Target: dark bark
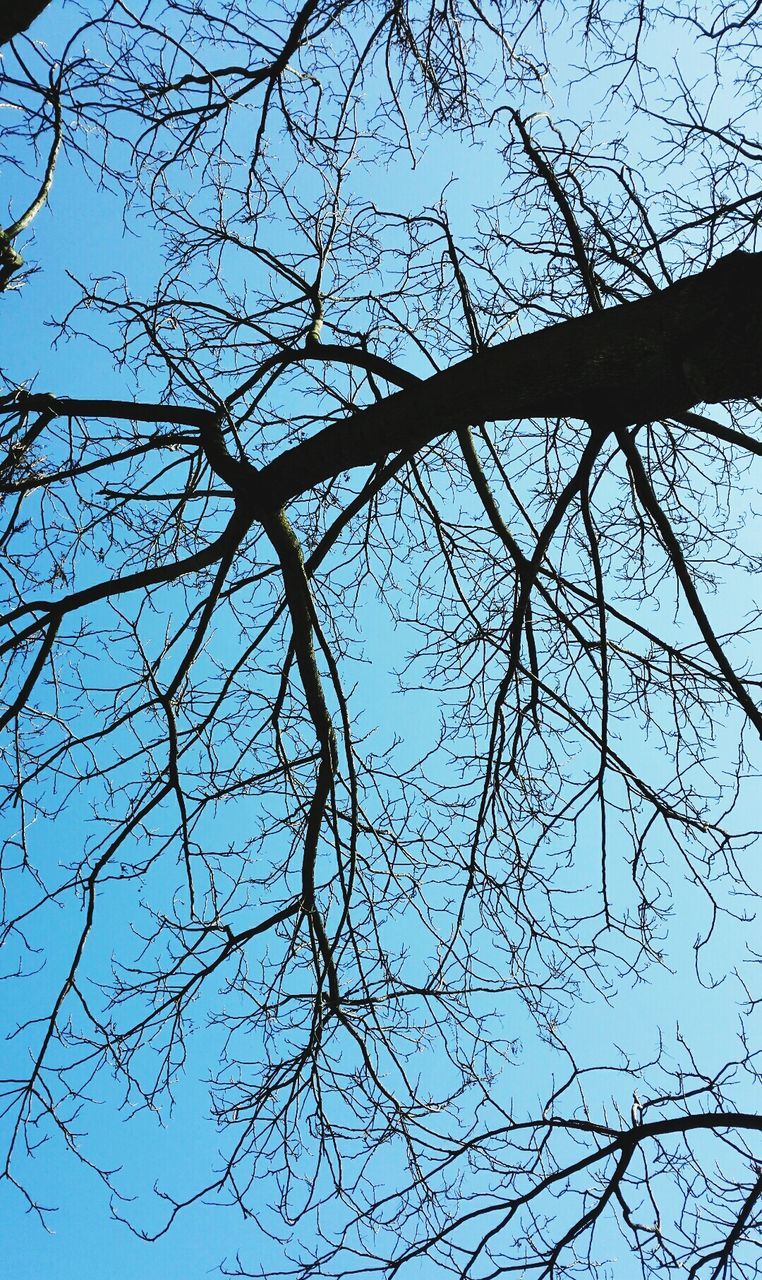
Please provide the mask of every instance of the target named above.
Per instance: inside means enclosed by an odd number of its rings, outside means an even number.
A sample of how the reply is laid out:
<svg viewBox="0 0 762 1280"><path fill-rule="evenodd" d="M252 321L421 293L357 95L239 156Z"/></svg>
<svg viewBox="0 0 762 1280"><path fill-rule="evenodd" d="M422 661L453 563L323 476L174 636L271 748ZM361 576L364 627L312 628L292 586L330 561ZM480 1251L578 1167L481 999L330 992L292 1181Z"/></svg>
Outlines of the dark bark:
<svg viewBox="0 0 762 1280"><path fill-rule="evenodd" d="M696 404L762 395L762 255L736 252L709 269L647 298L572 320L496 346L318 432L315 436L284 452L259 473L256 487L266 503L282 504L342 471L373 464L396 451L412 452L438 436L483 421L565 416L614 427L680 415Z"/></svg>
<svg viewBox="0 0 762 1280"><path fill-rule="evenodd" d="M57 416L96 417L102 420L122 420L152 424L168 424L193 427L200 430L215 419L215 415L207 409L194 406L180 406L119 400L79 398L60 398L48 393L29 394L17 392L0 401L0 407L8 407L16 403L26 411L32 410Z"/></svg>
<svg viewBox="0 0 762 1280"><path fill-rule="evenodd" d="M372 465L398 450L409 455L440 435L486 421L566 416L611 429L652 420L685 415L695 404L762 396L762 254L733 253L708 270L640 300L565 322L493 347L321 430L307 440L285 451L260 470L227 454L216 412L205 408L16 394L19 407L49 412L191 426L199 429L213 469L229 484L252 515L275 510L320 483L352 468ZM713 424L713 433L729 439L742 437Z"/></svg>
<svg viewBox="0 0 762 1280"><path fill-rule="evenodd" d="M7 43L15 37L25 31L49 4L51 0L4 0L0 14L0 45Z"/></svg>

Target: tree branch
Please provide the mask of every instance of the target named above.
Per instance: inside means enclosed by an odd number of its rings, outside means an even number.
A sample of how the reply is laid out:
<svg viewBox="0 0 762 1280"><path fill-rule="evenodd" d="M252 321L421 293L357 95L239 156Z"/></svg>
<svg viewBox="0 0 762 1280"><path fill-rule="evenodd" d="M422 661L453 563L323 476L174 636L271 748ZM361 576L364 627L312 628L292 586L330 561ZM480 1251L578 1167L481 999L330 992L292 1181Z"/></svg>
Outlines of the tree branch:
<svg viewBox="0 0 762 1280"><path fill-rule="evenodd" d="M500 345L460 363L324 429L280 455L260 472L257 483L270 505L282 504L347 469L374 464L391 452L416 450L436 437L476 422L561 416L628 425L682 414L696 404L762 394L762 367L758 355L762 334L762 254L733 253L711 268L644 299L574 319Z"/></svg>

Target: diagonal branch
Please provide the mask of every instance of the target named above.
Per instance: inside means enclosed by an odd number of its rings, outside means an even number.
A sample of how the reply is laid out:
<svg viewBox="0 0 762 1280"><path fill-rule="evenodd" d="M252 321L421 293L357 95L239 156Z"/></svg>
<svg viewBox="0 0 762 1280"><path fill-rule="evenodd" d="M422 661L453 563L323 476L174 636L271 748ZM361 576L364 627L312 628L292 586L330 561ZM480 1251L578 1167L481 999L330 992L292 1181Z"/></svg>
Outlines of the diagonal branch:
<svg viewBox="0 0 762 1280"><path fill-rule="evenodd" d="M758 355L762 338L762 254L731 253L710 269L642 299L568 321L490 348L329 426L278 456L258 473L257 489L270 505L283 504L345 470L371 465L398 450L414 451L435 438L478 422L560 416L628 425L682 414L700 402L713 402L762 394L762 367Z"/></svg>
<svg viewBox="0 0 762 1280"><path fill-rule="evenodd" d="M696 590L689 567L670 523L653 490L638 450L630 433L621 428L616 431L617 439L628 464L638 498L654 525L666 550L686 599L703 639L739 703L762 738L762 714L751 698L744 684L735 672L716 636Z"/></svg>
<svg viewBox="0 0 762 1280"><path fill-rule="evenodd" d="M32 23L48 6L51 0L4 0L3 11L0 15L0 45L10 42L13 38L27 30Z"/></svg>

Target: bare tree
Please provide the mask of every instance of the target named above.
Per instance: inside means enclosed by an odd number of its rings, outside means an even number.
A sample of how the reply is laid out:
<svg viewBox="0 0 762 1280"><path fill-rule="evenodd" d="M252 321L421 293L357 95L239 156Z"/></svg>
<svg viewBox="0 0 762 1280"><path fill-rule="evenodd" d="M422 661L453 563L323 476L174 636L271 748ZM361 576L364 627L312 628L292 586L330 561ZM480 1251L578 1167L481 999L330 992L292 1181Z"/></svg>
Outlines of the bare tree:
<svg viewBox="0 0 762 1280"><path fill-rule="evenodd" d="M755 507L762 326L756 7L586 9L452 0L433 8L407 0L129 4L111 0L54 49L20 37L4 89L18 121L12 155L45 141L42 185L24 158L32 201L4 234L5 254L38 213L41 273L3 303L22 309L47 272L44 213L60 152L93 173L127 221L141 219L140 259L156 256L150 289L135 286L132 270L73 282L56 340L108 349L118 398L79 385L44 392L8 368L2 405L4 743L3 976L40 1000L11 1041L27 1055L4 1083L5 1180L43 1218L26 1158L53 1133L119 1193L118 1179L79 1140L90 1104L107 1102L118 1120L174 1097L200 1046L221 1148L208 1181L190 1191L162 1190L162 1235L191 1203L213 1198L238 1205L284 1242L282 1275L419 1274L422 1265L465 1277L687 1274L701 1280L759 1275L762 1198L754 913L760 887L746 797L759 771ZM694 928L695 985L709 1011L737 1002L738 1044L721 1029L712 1060L667 1019L656 1037L627 1016L638 985L684 963L686 921ZM443 180L443 147L471 186L478 156L479 200ZM580 1034L578 1004L591 1004L601 1025ZM603 1013L613 1006L626 1038L606 1034ZM435 186L406 186L413 160ZM255 1274L242 1256L225 1273ZM62 936L42 970L47 938ZM151 1235L133 1206L132 1229Z"/></svg>

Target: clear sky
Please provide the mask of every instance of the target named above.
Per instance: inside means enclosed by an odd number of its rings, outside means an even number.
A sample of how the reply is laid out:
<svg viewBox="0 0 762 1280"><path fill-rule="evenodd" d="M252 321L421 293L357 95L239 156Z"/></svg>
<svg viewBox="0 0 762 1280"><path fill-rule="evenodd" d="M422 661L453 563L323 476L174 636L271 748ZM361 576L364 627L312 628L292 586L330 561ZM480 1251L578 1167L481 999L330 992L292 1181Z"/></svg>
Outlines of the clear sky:
<svg viewBox="0 0 762 1280"><path fill-rule="evenodd" d="M239 1253L252 1272L270 1273L283 1263L283 1245L268 1238L256 1218L244 1220L238 1209L213 1210L202 1203L186 1210L171 1232L148 1244L118 1221L119 1214L148 1232L161 1221L161 1204L150 1194L153 1186L189 1193L215 1168L216 1137L205 1084L209 1057L219 1052L219 1038L202 1030L194 1043L172 1114L138 1116L123 1125L113 1113L119 1085L105 1085L101 1106L88 1109L87 1156L121 1170L115 1180L125 1198L109 1214L109 1196L95 1175L54 1138L40 1146L28 1171L38 1201L53 1208L44 1229L14 1187L0 1187L3 1269L20 1280L71 1280L107 1274L110 1280L197 1280ZM145 398L158 394L159 380L148 371L114 368L108 351L78 338L52 343L51 319L61 319L80 290L73 280L124 272L136 294L149 291L157 272L152 231L143 217L85 179L77 162L59 164L51 199L24 244L24 257L41 265L19 291L2 296L3 367L14 379L34 378L35 389L66 395L130 397L138 380ZM567 1024L569 1040L581 1062L609 1056L609 1045L627 1045L644 1058L657 1050L660 1026L670 1037L677 1025L710 1066L716 1062L718 1047L731 1041L736 1020L736 993L728 1000L728 985L711 986L735 967L741 932L722 922L711 952L701 961L704 983L696 982L694 945L709 921L700 892L686 889L684 908L671 916L664 969L653 968L646 982L624 984L625 994L609 1002L584 988ZM432 204L453 175L446 199L457 232L467 234L474 203L486 204L503 182L499 151L442 137L430 141L414 169L404 154L390 161L384 174L364 174L357 179L358 195L404 210ZM429 688L401 695L395 673L404 664L410 641L403 627L395 629L385 606L366 593L356 622L372 656L370 666L357 665L347 683L362 682L362 716L368 729L377 725L379 746L398 734L411 757L422 752L435 730L447 694ZM516 1065L502 1085L519 1110L547 1094L556 1059L536 1037L525 1009L507 1008L506 1033L517 1040ZM0 1023L10 1029L35 1008L34 1000L71 947L74 925L62 918L45 939L47 972L24 983L0 982ZM87 837L84 814L75 802L68 816L46 832L52 860L78 848ZM54 48L68 22L55 0L32 34ZM731 621L746 604L731 573L725 590L711 601L715 615ZM107 967L125 923L105 921L94 952ZM628 743L633 762L652 765L658 745ZM14 202L22 203L28 187L9 171L2 175ZM218 839L235 838L237 817L232 806L222 816ZM740 828L755 823L755 807L744 796L734 823ZM632 1094L633 1077L625 1075L618 1101L625 1112ZM7 1046L12 1071L23 1069L18 1040ZM424 1280L435 1273L428 1263L413 1264L406 1274ZM729 739L720 727L717 750L721 756ZM622 124L612 107L612 132ZM596 864L591 856L590 884L595 884ZM562 118L570 108L563 102L556 107ZM394 1162L389 1179L400 1174Z"/></svg>

